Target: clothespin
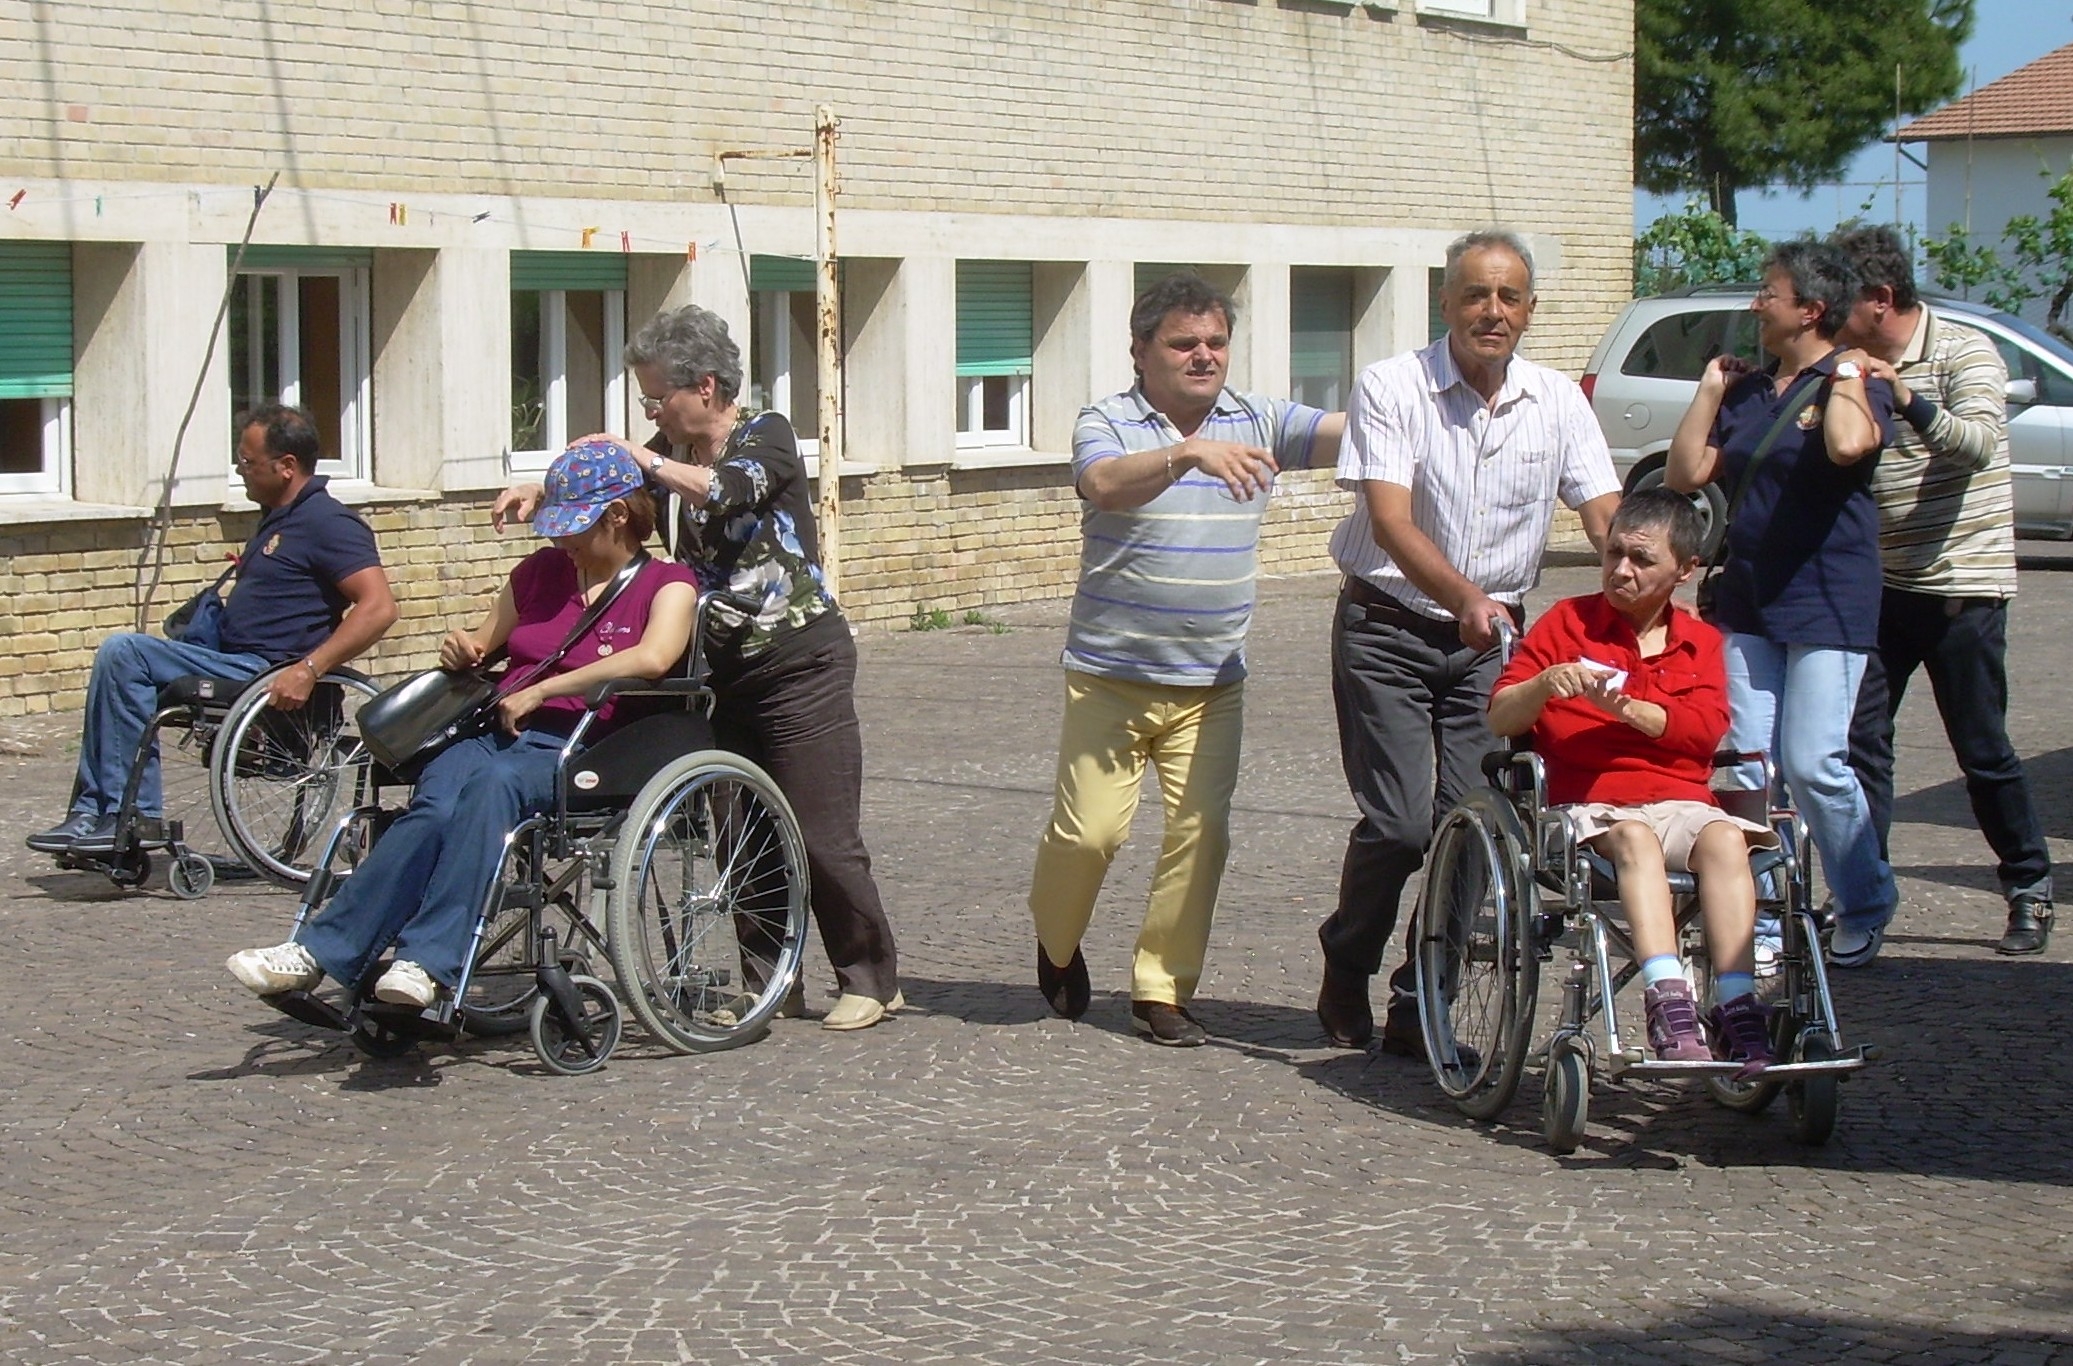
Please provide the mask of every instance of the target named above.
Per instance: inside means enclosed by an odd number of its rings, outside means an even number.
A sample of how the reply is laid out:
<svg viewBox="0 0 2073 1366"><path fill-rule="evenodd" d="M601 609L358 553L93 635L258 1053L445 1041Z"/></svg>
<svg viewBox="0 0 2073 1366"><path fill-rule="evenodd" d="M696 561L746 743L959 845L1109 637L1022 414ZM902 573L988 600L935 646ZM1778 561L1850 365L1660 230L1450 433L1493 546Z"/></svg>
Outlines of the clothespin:
<svg viewBox="0 0 2073 1366"><path fill-rule="evenodd" d="M687 247L686 258L687 262L695 262L697 258L697 243L694 241L687 243Z"/></svg>
<svg viewBox="0 0 2073 1366"><path fill-rule="evenodd" d="M476 215L471 219L471 223L480 223L487 220L491 217L491 212L486 210Z"/></svg>
<svg viewBox="0 0 2073 1366"><path fill-rule="evenodd" d="M622 230L619 235L620 241L620 246L622 253L631 253L630 236L630 231Z"/></svg>
<svg viewBox="0 0 2073 1366"><path fill-rule="evenodd" d="M8 207L11 212L16 209L26 196L27 192L26 188L22 188L17 190L13 196L8 200Z"/></svg>
<svg viewBox="0 0 2073 1366"><path fill-rule="evenodd" d="M398 226L407 225L407 205L400 202L390 202L389 207L389 221L391 225Z"/></svg>
<svg viewBox="0 0 2073 1366"><path fill-rule="evenodd" d="M599 228L595 226L581 228L581 247L587 249L591 247L593 239Z"/></svg>

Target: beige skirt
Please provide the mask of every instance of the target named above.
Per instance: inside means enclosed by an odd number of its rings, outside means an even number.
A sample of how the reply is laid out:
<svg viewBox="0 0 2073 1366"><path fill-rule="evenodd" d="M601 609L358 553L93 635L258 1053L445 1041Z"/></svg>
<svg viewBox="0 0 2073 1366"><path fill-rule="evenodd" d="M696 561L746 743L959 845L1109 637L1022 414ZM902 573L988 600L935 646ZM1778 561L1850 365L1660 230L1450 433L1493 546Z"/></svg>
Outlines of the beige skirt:
<svg viewBox="0 0 2073 1366"><path fill-rule="evenodd" d="M1648 826L1656 835L1663 849L1666 868L1671 871L1689 872L1689 857L1696 839L1707 825L1722 821L1742 830L1750 848L1776 847L1778 840L1773 829L1730 814L1717 806L1694 800L1669 800L1629 806L1595 802L1579 803L1567 807L1578 840L1583 841L1607 832L1619 821L1636 820Z"/></svg>

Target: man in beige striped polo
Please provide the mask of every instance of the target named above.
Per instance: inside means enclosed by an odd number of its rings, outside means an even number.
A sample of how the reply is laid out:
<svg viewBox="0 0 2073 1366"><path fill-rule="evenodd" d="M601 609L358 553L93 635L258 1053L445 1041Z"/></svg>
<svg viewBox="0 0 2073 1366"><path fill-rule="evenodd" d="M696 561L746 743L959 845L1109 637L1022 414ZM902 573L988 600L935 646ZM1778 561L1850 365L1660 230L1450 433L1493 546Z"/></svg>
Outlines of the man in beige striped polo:
<svg viewBox="0 0 2073 1366"><path fill-rule="evenodd" d="M1892 384L1898 423L1875 472L1873 490L1879 506L1883 586L1876 668L1868 669L1852 728L1850 758L1864 788L1884 853L1893 800L1893 720L1915 668L1926 671L1977 820L1995 855L2009 919L1996 951L2007 955L2039 954L2047 944L2052 917L2050 856L2022 765L2007 735L2006 620L2016 585L2004 362L1989 337L1927 306L1916 293L1910 256L1892 227L1874 226L1839 232L1834 239L1860 273L1864 285L1838 340L1872 356L1867 372Z"/></svg>

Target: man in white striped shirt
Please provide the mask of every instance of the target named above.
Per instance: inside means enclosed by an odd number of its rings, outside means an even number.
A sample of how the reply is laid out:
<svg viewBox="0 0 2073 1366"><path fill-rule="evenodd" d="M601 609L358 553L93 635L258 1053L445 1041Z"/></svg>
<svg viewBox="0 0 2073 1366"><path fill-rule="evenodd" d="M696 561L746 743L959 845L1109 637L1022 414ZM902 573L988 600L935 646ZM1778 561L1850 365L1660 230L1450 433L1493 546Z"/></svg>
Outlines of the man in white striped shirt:
<svg viewBox="0 0 2073 1366"><path fill-rule="evenodd" d="M1341 1047L1364 1047L1375 1031L1367 982L1380 969L1405 885L1421 864L1435 823L1478 779L1479 760L1495 743L1484 716L1498 668L1497 621L1523 624L1523 593L1536 584L1556 498L1578 511L1593 545L1601 545L1620 491L1607 446L1576 383L1514 354L1536 304L1531 254L1516 233L1469 233L1449 246L1441 302L1449 333L1430 346L1366 368L1356 386L1338 466L1338 483L1356 494L1356 505L1332 538L1331 553L1345 577L1333 625L1333 683L1342 761L1360 816L1348 839L1336 908L1319 929L1326 964L1317 1009L1329 1039ZM1384 1050L1423 1058L1413 967L1408 959L1391 978L1392 997L1383 1032Z"/></svg>

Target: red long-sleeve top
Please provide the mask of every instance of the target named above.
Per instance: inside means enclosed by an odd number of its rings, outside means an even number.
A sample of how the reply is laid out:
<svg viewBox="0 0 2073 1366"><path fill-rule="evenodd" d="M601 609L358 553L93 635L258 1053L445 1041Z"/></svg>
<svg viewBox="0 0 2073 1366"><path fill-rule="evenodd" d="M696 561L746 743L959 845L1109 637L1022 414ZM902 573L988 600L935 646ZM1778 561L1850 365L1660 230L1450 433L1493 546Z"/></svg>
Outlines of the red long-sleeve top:
<svg viewBox="0 0 2073 1366"><path fill-rule="evenodd" d="M1665 649L1653 657L1643 658L1632 625L1600 594L1561 600L1531 627L1492 692L1529 681L1549 666L1589 658L1627 671L1624 693L1662 707L1668 719L1664 735L1653 739L1582 698L1551 698L1533 728L1534 749L1545 759L1550 802L1560 804L1592 801L1628 805L1678 799L1718 804L1709 787L1713 758L1729 727L1723 640L1718 630L1673 604L1669 612Z"/></svg>

